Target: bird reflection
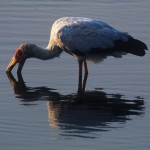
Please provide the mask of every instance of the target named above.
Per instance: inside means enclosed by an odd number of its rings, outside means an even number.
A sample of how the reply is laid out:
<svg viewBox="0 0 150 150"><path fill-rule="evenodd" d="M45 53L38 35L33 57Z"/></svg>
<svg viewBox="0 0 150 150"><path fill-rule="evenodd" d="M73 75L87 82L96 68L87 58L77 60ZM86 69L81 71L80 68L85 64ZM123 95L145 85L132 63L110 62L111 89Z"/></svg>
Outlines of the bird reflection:
<svg viewBox="0 0 150 150"><path fill-rule="evenodd" d="M49 125L54 129L59 129L60 131L59 136L70 138L71 137L95 138L103 131L108 131L114 128L121 128L121 123L125 123L128 120L132 120L132 115L140 115L144 113L144 101L139 96L133 100L129 100L125 99L123 95L119 94L108 94L100 89L96 89L92 91L86 91L82 94L75 93L73 94L63 95L53 89L45 87L38 87L32 88L26 86L21 75L22 74L18 75L18 81L14 78L12 74L7 74L7 75L11 85L14 91L18 98L28 103L28 102L33 101L37 101L42 99L47 101L48 117Z"/></svg>
<svg viewBox="0 0 150 150"><path fill-rule="evenodd" d="M26 85L23 79L22 74L17 74L18 80L16 80L12 73L6 73L8 78L10 82L10 84L13 89L14 93L18 99L19 98L22 101L27 102L31 102L39 100L43 99L41 98L48 95L51 93L55 93L56 92L51 92L55 89L51 89L43 86L44 87L30 87L26 86Z"/></svg>

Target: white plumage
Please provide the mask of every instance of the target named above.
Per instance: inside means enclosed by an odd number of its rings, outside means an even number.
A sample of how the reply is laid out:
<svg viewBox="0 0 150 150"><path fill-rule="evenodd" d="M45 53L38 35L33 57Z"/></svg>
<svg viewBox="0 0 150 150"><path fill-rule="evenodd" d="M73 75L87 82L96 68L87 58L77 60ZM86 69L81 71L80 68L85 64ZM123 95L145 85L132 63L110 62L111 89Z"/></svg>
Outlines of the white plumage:
<svg viewBox="0 0 150 150"><path fill-rule="evenodd" d="M52 27L50 39L50 43L48 47L55 41L59 46L63 46L64 47L68 50L72 52L76 50L78 50L82 52L88 52L93 48L103 48L101 49L111 48L114 46L114 42L118 40L127 41L128 39L128 34L123 32L120 32L115 29L107 24L101 21L88 18L76 17L66 17L59 19L54 23Z"/></svg>
<svg viewBox="0 0 150 150"><path fill-rule="evenodd" d="M99 62L108 56L120 57L124 54L129 53L139 56L144 56L147 48L146 44L139 40L135 39L126 32L121 32L112 27L106 23L101 21L89 18L79 17L64 17L55 21L52 27L50 36L50 40L47 48L42 48L33 44L22 44L16 51L13 57L6 70L7 72L11 72L11 71L17 62L19 63L18 72L20 73L27 58L35 57L40 59L45 60L51 59L59 56L63 50L64 51L78 58L79 66L79 83L78 87L80 92L85 86L85 80L82 86L82 66L84 66L85 73L87 76L88 72L86 60L90 60L94 62Z"/></svg>

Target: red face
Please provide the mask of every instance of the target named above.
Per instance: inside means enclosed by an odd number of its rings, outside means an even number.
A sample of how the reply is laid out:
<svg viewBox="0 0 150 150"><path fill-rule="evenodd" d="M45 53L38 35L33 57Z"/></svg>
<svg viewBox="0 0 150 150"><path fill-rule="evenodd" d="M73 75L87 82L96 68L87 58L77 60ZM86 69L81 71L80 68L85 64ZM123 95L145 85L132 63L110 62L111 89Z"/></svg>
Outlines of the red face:
<svg viewBox="0 0 150 150"><path fill-rule="evenodd" d="M18 62L24 61L23 60L23 53L21 49L22 48L17 48L15 53L14 56L14 57L17 61Z"/></svg>

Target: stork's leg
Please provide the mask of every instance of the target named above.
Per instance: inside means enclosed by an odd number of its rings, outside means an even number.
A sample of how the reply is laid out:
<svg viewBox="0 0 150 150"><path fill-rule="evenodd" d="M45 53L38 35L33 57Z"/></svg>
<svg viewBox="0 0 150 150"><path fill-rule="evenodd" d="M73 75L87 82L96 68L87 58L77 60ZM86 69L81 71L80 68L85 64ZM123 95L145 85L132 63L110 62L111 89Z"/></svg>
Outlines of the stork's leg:
<svg viewBox="0 0 150 150"><path fill-rule="evenodd" d="M83 84L82 91L85 92L86 83L88 75L88 70L86 61L84 61L84 77Z"/></svg>
<svg viewBox="0 0 150 150"><path fill-rule="evenodd" d="M79 65L79 75L78 88L78 93L81 93L82 91L82 69L83 61L78 61Z"/></svg>
<svg viewBox="0 0 150 150"><path fill-rule="evenodd" d="M86 61L84 61L84 68L85 74L89 75L88 74L88 69Z"/></svg>

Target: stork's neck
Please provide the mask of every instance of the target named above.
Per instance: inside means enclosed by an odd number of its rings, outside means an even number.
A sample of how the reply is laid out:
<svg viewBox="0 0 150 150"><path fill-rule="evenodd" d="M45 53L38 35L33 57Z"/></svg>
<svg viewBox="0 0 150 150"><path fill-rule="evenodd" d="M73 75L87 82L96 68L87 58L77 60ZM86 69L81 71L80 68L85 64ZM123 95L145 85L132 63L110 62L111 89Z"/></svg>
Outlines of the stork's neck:
<svg viewBox="0 0 150 150"><path fill-rule="evenodd" d="M60 49L60 48L56 46L52 47L42 48L38 46L35 46L34 50L33 48L34 57L39 59L46 60L51 59L57 57L59 57L60 53L61 55L62 49Z"/></svg>

